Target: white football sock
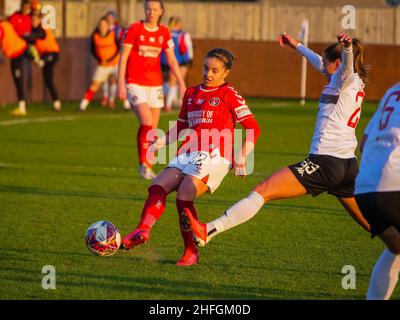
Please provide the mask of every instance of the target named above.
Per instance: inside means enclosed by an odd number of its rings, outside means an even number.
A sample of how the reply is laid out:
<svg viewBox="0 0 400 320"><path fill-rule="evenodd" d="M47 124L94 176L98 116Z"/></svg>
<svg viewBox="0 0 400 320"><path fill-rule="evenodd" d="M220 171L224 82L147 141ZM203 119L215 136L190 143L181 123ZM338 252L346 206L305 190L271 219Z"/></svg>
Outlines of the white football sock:
<svg viewBox="0 0 400 320"><path fill-rule="evenodd" d="M123 101L123 105L125 110L129 110L131 107L130 103L128 99L126 99Z"/></svg>
<svg viewBox="0 0 400 320"><path fill-rule="evenodd" d="M80 104L80 108L79 106L80 110L84 111L85 109L86 111L87 106L89 105L90 101L86 99L83 99Z"/></svg>
<svg viewBox="0 0 400 320"><path fill-rule="evenodd" d="M117 84L115 83L116 84L111 84L110 89L110 95L109 100L114 101L117 93Z"/></svg>
<svg viewBox="0 0 400 320"><path fill-rule="evenodd" d="M382 254L378 260L372 272L367 296L367 300L388 300L390 297L398 281L398 277L400 269L400 255L396 255L391 253L387 248Z"/></svg>
<svg viewBox="0 0 400 320"><path fill-rule="evenodd" d="M104 82L102 86L103 92L103 97L108 97L109 95L109 84L108 80Z"/></svg>
<svg viewBox="0 0 400 320"><path fill-rule="evenodd" d="M249 220L256 215L259 210L263 207L265 201L261 195L253 191L245 198L236 203L231 207L221 216L215 220L207 224L207 235L208 233L207 243L213 237L218 234L224 231L228 230L245 222Z"/></svg>
<svg viewBox="0 0 400 320"><path fill-rule="evenodd" d="M166 106L167 108L171 108L173 103L177 98L178 88L178 86L170 86L168 92L166 102Z"/></svg>
<svg viewBox="0 0 400 320"><path fill-rule="evenodd" d="M20 100L18 104L18 108L19 108L21 112L26 112L26 102L24 100Z"/></svg>

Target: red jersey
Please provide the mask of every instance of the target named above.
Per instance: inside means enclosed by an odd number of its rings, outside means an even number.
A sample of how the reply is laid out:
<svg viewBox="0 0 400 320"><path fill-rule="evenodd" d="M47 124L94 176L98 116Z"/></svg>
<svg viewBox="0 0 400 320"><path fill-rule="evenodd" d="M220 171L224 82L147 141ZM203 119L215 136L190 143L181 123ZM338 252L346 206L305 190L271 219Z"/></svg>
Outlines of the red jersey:
<svg viewBox="0 0 400 320"><path fill-rule="evenodd" d="M128 84L132 83L145 86L159 86L163 84L161 69L161 54L162 50L171 49L175 48L169 32L166 26L160 24L157 29L153 30L146 28L143 22L138 22L131 25L124 41L124 45L131 45L132 49L128 61L126 75L126 83Z"/></svg>
<svg viewBox="0 0 400 320"><path fill-rule="evenodd" d="M182 153L188 151L201 151L210 152L215 149L218 148L222 156L230 161L232 160L232 154L234 138L234 133L235 124L254 117L246 103L245 99L232 87L227 83L217 87L205 87L202 85L194 87L188 88L185 94L180 112L178 117L178 121L186 123L188 128L194 130L197 135L196 140L193 139L193 135L189 134L180 147L178 153Z"/></svg>
<svg viewBox="0 0 400 320"><path fill-rule="evenodd" d="M9 21L13 26L15 30L19 36L23 36L29 34L31 31L31 15L24 15L19 11L11 15L8 19Z"/></svg>

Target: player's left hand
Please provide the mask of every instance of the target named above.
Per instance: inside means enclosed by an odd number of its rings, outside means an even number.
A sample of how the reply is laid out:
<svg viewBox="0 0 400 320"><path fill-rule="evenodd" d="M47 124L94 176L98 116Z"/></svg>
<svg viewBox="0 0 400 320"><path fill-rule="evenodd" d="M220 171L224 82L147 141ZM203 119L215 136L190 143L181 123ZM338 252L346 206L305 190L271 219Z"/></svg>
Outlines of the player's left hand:
<svg viewBox="0 0 400 320"><path fill-rule="evenodd" d="M186 90L187 89L185 84L183 82L183 84L179 86L179 92L181 97L184 97Z"/></svg>
<svg viewBox="0 0 400 320"><path fill-rule="evenodd" d="M352 38L348 35L344 33L339 33L341 34L337 35L338 42L346 48L348 48L352 46Z"/></svg>
<svg viewBox="0 0 400 320"><path fill-rule="evenodd" d="M241 154L237 154L234 160L234 173L236 177L241 176L239 177L244 177L247 175L246 170L246 159Z"/></svg>
<svg viewBox="0 0 400 320"><path fill-rule="evenodd" d="M242 165L235 164L234 169L234 173L237 178L238 176L243 178L247 175L246 170L246 165L244 164L240 164Z"/></svg>

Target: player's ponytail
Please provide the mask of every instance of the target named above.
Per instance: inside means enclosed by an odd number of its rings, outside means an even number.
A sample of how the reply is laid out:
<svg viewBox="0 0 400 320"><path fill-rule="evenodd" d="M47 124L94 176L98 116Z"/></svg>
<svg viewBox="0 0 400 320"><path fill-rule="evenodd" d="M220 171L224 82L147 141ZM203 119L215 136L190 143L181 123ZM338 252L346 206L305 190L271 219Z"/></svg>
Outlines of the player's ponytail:
<svg viewBox="0 0 400 320"><path fill-rule="evenodd" d="M353 64L354 70L365 83L367 79L367 73L368 69L364 63L364 58L365 46L360 39L354 38L352 42L354 60ZM342 46L340 43L336 42L324 49L324 54L327 59L332 62L338 59L341 59L342 51Z"/></svg>
<svg viewBox="0 0 400 320"><path fill-rule="evenodd" d="M230 70L232 68L235 57L233 53L228 50L224 48L217 48L210 50L206 55L206 57L215 57L219 59L223 62L224 62L226 69Z"/></svg>
<svg viewBox="0 0 400 320"><path fill-rule="evenodd" d="M354 63L354 69L362 80L366 82L368 75L368 69L364 62L365 45L364 44L360 39L354 38L353 41Z"/></svg>

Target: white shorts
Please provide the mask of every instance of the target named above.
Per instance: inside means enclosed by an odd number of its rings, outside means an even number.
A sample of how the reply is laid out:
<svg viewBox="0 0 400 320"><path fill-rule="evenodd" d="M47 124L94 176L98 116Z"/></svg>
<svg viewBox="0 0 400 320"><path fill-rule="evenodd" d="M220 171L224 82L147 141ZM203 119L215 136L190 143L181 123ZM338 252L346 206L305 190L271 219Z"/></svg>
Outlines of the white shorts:
<svg viewBox="0 0 400 320"><path fill-rule="evenodd" d="M114 65L116 66L97 66L97 67L94 74L92 78L92 81L101 82L105 82L110 76L111 75L115 75L113 76L117 77L118 71L118 65Z"/></svg>
<svg viewBox="0 0 400 320"><path fill-rule="evenodd" d="M224 178L229 172L231 165L229 161L221 156L218 149L216 149L211 153L199 151L188 153L183 153L170 162L167 167L180 169L185 174L195 177L203 181L208 187L210 193L213 193L219 186Z"/></svg>
<svg viewBox="0 0 400 320"><path fill-rule="evenodd" d="M149 107L154 108L164 108L164 99L163 90L162 86L143 86L136 84L127 84L126 86L127 90L127 94L129 102L134 106L136 106L143 103L147 103Z"/></svg>

